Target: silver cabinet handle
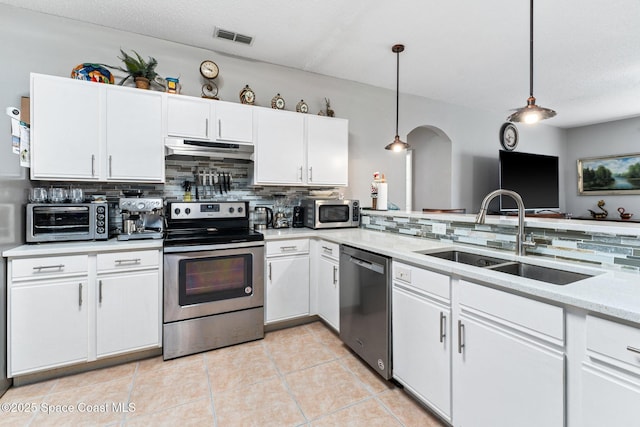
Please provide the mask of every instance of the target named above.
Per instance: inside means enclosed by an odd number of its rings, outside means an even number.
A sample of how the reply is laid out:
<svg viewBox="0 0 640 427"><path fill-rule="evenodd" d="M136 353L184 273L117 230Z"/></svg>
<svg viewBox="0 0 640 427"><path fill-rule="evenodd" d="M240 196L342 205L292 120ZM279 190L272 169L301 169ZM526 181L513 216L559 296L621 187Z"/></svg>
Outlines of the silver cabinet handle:
<svg viewBox="0 0 640 427"><path fill-rule="evenodd" d="M204 137L205 135L208 139L209 137L209 119L204 119Z"/></svg>
<svg viewBox="0 0 640 427"><path fill-rule="evenodd" d="M92 154L91 159L91 174L93 178L95 175L95 156L96 155Z"/></svg>
<svg viewBox="0 0 640 427"><path fill-rule="evenodd" d="M313 181L312 176L312 167L309 167L309 179L308 179L310 182Z"/></svg>
<svg viewBox="0 0 640 427"><path fill-rule="evenodd" d="M640 355L640 348L633 347L631 346L627 346L627 350L635 353L639 353Z"/></svg>
<svg viewBox="0 0 640 427"><path fill-rule="evenodd" d="M36 266L32 269L39 273L46 269L57 269L61 271L63 270L65 265L63 264L60 264L56 265L52 265Z"/></svg>
<svg viewBox="0 0 640 427"><path fill-rule="evenodd" d="M281 252L286 252L295 251L297 250L297 246L284 246L280 248Z"/></svg>
<svg viewBox="0 0 640 427"><path fill-rule="evenodd" d="M440 312L440 343L443 343L446 336L446 321L447 317L445 316L444 312Z"/></svg>
<svg viewBox="0 0 640 427"><path fill-rule="evenodd" d="M322 246L322 249L326 252L330 254L332 254L333 253L332 248L326 247L327 246Z"/></svg>
<svg viewBox="0 0 640 427"><path fill-rule="evenodd" d="M218 119L218 139L221 139L222 138L221 135L222 134L221 129L221 119Z"/></svg>
<svg viewBox="0 0 640 427"><path fill-rule="evenodd" d="M140 264L141 260L140 258L136 258L134 259L121 259L115 260L115 263L119 266L123 264Z"/></svg>
<svg viewBox="0 0 640 427"><path fill-rule="evenodd" d="M102 303L103 295L102 290L103 292L103 284L102 280L99 280L99 303Z"/></svg>
<svg viewBox="0 0 640 427"><path fill-rule="evenodd" d="M273 263L269 262L268 267L268 278L270 282L272 279L272 264Z"/></svg>
<svg viewBox="0 0 640 427"><path fill-rule="evenodd" d="M337 266L333 266L333 282L334 288L337 283L337 274L338 268Z"/></svg>
<svg viewBox="0 0 640 427"><path fill-rule="evenodd" d="M112 155L109 155L109 177L112 177Z"/></svg>
<svg viewBox="0 0 640 427"><path fill-rule="evenodd" d="M79 283L79 307L81 307L83 302L82 295L82 290L83 286L82 283Z"/></svg>
<svg viewBox="0 0 640 427"><path fill-rule="evenodd" d="M303 180L303 168L301 165L299 168L299 181L302 182Z"/></svg>
<svg viewBox="0 0 640 427"><path fill-rule="evenodd" d="M462 355L462 350L465 346L464 339L463 341L464 335L464 324L459 319L458 324L458 353Z"/></svg>

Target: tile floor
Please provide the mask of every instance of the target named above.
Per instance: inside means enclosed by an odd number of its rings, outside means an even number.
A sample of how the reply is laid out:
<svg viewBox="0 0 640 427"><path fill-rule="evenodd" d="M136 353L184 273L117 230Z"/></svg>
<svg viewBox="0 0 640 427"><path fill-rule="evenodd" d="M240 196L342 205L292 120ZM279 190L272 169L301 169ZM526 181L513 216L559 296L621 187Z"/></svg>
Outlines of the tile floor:
<svg viewBox="0 0 640 427"><path fill-rule="evenodd" d="M399 388L377 376L341 343L337 336L320 322L316 322L288 329L267 333L265 339L165 362L159 357L10 389L0 400L0 426L102 425L115 426L171 426L178 425L201 426L313 426L413 426L428 427L445 425L417 404ZM6 412L6 405L21 412ZM30 408L37 408L36 412L26 412Z"/></svg>

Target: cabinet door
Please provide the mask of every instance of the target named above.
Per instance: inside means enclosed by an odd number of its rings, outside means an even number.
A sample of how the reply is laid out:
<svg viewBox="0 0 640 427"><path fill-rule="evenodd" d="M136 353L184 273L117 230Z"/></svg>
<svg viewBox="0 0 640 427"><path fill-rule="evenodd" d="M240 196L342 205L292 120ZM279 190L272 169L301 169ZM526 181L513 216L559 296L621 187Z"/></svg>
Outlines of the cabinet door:
<svg viewBox="0 0 640 427"><path fill-rule="evenodd" d="M337 331L339 331L339 267L337 262L320 256L318 260L318 287L317 291L318 299L318 315L333 327Z"/></svg>
<svg viewBox="0 0 640 427"><path fill-rule="evenodd" d="M308 185L348 185L348 120L317 116L307 116L308 174Z"/></svg>
<svg viewBox="0 0 640 427"><path fill-rule="evenodd" d="M588 427L615 426L627 426L640 425L640 380L637 376L634 380L624 377L609 370L583 364L582 371L582 412L583 426Z"/></svg>
<svg viewBox="0 0 640 427"><path fill-rule="evenodd" d="M97 356L101 357L160 345L159 325L161 321L159 313L160 297L159 274L157 270L148 272L126 273L110 276L98 276L97 303Z"/></svg>
<svg viewBox="0 0 640 427"><path fill-rule="evenodd" d="M392 303L393 369L393 376L410 389L448 421L451 417L451 372L450 349L451 344L450 325L450 309L399 287L394 284Z"/></svg>
<svg viewBox="0 0 640 427"><path fill-rule="evenodd" d="M257 137L255 151L255 183L272 184L288 184L292 185L304 183L304 146L303 142L304 134L304 114L260 108L257 113L258 120L257 129Z"/></svg>
<svg viewBox="0 0 640 427"><path fill-rule="evenodd" d="M309 314L309 256L299 256L286 258L267 259L267 273L265 302L267 323L301 316Z"/></svg>
<svg viewBox="0 0 640 427"><path fill-rule="evenodd" d="M87 282L86 278L50 283L17 286L10 289L8 346L9 356L9 375L13 376L50 368L86 361L88 357L88 319Z"/></svg>
<svg viewBox="0 0 640 427"><path fill-rule="evenodd" d="M204 100L188 97L167 95L167 132L169 136L208 140L212 139L210 116L211 100Z"/></svg>
<svg viewBox="0 0 640 427"><path fill-rule="evenodd" d="M215 113L216 139L222 141L253 143L253 112L254 108L246 105L223 102L216 102L215 106Z"/></svg>
<svg viewBox="0 0 640 427"><path fill-rule="evenodd" d="M494 327L484 322L461 315L459 319L462 323L458 330L462 332L457 338L458 342L454 343L453 404L453 425L485 427L510 427L516 425L521 427L564 426L564 358L562 354L515 335L508 330ZM464 346L459 350L459 342Z"/></svg>
<svg viewBox="0 0 640 427"><path fill-rule="evenodd" d="M100 176L99 149L102 139L102 129L100 124L101 104L101 86L96 83L56 77L32 74L31 79L31 179L96 180Z"/></svg>
<svg viewBox="0 0 640 427"><path fill-rule="evenodd" d="M107 150L106 179L116 181L141 181L164 182L164 147L162 135L162 95L158 92L138 90L116 87L108 87L106 94L106 138Z"/></svg>

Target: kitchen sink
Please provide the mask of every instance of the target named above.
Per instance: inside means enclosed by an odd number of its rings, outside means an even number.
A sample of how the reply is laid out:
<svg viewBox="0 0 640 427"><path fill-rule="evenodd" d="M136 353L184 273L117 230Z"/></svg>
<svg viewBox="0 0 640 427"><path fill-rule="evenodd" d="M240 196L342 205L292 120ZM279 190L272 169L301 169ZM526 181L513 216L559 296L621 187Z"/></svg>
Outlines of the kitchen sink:
<svg viewBox="0 0 640 427"><path fill-rule="evenodd" d="M568 284L591 277L593 276L574 272L545 267L518 262L507 262L502 264L488 267L490 269L496 271L514 275L521 277L540 281L557 285L564 285Z"/></svg>
<svg viewBox="0 0 640 427"><path fill-rule="evenodd" d="M455 250L448 250L439 252L420 251L416 252L418 253L460 263L481 267L487 267L508 262L508 260L488 256L470 252Z"/></svg>

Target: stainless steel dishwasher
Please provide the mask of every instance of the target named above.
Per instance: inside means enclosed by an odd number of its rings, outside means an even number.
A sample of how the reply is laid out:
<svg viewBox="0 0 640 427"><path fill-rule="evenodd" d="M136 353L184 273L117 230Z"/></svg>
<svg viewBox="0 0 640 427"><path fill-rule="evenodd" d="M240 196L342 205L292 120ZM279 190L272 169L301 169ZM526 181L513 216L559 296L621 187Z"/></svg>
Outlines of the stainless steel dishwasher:
<svg viewBox="0 0 640 427"><path fill-rule="evenodd" d="M390 304L391 293L390 270L390 258L384 256L345 245L341 245L340 256L340 339L353 350L378 373L386 379L391 379L391 327Z"/></svg>

